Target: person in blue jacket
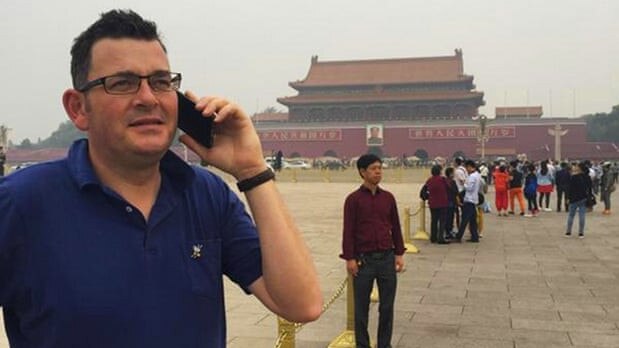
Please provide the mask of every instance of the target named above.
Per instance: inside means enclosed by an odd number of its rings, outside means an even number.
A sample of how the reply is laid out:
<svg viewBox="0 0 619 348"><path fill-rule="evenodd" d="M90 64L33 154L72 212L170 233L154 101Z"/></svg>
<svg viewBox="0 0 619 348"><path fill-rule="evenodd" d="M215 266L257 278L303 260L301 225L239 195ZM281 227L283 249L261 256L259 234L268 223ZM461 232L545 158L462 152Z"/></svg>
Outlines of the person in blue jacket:
<svg viewBox="0 0 619 348"><path fill-rule="evenodd" d="M536 199L537 195L537 189L538 185L537 183L536 168L534 164L530 163L527 167L527 174L525 177L524 191L524 195L527 200L528 204L528 212L524 217L534 217L538 215L539 211Z"/></svg>

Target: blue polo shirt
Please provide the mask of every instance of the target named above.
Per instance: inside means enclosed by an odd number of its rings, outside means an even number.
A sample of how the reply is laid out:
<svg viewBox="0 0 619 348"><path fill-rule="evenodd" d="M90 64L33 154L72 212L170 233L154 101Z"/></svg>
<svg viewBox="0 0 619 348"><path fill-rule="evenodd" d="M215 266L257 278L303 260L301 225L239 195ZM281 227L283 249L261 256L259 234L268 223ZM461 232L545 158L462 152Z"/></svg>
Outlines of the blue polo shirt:
<svg viewBox="0 0 619 348"><path fill-rule="evenodd" d="M88 157L88 141L83 139L73 143L67 158L26 168L0 179L0 304L3 308L6 329L11 347L209 347L225 347L225 319L222 273L245 289L262 275L259 242L255 227L243 204L222 180L206 170L189 166L171 152L166 153L159 164L163 181L148 222L137 209L97 179Z"/></svg>

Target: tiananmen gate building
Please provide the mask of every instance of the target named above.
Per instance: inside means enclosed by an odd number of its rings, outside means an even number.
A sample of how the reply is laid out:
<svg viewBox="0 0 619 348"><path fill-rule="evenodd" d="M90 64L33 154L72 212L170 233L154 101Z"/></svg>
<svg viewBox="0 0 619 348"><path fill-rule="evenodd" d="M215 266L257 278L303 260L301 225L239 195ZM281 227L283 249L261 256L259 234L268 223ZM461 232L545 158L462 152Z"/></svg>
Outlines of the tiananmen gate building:
<svg viewBox="0 0 619 348"><path fill-rule="evenodd" d="M478 116L478 108L485 104L484 93L476 89L473 76L464 72L462 51L457 49L453 56L345 61L319 61L317 56L312 57L307 76L302 80L290 82L289 86L298 92L296 96L282 97L276 100L288 108L288 113L255 114L254 121L266 153L282 150L286 156L317 157L327 155L351 158L370 151L385 156L411 156L419 150L425 151L429 158L440 156L450 158L456 153L463 153L466 157L480 158L481 150ZM586 122L579 118L544 118L541 106L496 107L494 119L488 119L486 130L485 158L513 157L524 152L531 159L554 158L555 136L550 134L554 130L568 131L561 139L562 157L573 159L581 158L598 159L619 157L619 149L613 143L591 143L586 141Z"/></svg>

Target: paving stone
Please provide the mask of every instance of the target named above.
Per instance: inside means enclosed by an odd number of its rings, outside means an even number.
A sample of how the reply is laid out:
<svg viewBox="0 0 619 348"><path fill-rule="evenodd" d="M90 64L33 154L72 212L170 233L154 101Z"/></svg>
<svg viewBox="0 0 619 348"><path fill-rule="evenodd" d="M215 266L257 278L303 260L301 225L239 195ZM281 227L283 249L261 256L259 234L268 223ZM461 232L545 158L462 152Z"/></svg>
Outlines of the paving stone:
<svg viewBox="0 0 619 348"><path fill-rule="evenodd" d="M483 339L490 339L520 342L536 342L539 344L544 344L548 343L569 345L570 343L569 338L566 333L550 331L522 329L498 328L494 327L472 326L462 326L458 332L458 337L476 338Z"/></svg>
<svg viewBox="0 0 619 348"><path fill-rule="evenodd" d="M547 331L576 332L596 332L605 333L614 331L618 334L617 328L614 323L606 322L583 322L553 321L549 321L526 319L512 319L512 327L516 329L543 330Z"/></svg>
<svg viewBox="0 0 619 348"><path fill-rule="evenodd" d="M594 333L574 332L570 332L569 335L572 341L576 345L589 345L597 347L612 347L614 348L619 347L619 334L602 334Z"/></svg>

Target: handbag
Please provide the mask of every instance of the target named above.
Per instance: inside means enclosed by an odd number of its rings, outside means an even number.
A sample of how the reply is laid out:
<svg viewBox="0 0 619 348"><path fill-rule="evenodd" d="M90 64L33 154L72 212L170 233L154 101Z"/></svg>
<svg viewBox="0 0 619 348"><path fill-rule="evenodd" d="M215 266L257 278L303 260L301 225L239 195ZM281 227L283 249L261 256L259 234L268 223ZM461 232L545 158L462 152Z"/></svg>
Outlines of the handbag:
<svg viewBox="0 0 619 348"><path fill-rule="evenodd" d="M590 194L591 195L588 195L586 202L586 206L589 208L591 208L597 204L597 203L596 199L594 195Z"/></svg>
<svg viewBox="0 0 619 348"><path fill-rule="evenodd" d="M419 193L419 198L424 201L428 200L429 198L429 190L427 184L424 184L421 189Z"/></svg>

